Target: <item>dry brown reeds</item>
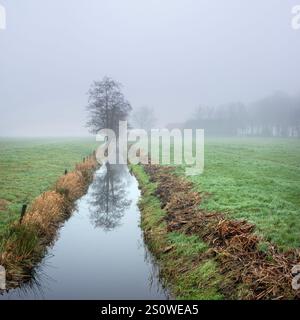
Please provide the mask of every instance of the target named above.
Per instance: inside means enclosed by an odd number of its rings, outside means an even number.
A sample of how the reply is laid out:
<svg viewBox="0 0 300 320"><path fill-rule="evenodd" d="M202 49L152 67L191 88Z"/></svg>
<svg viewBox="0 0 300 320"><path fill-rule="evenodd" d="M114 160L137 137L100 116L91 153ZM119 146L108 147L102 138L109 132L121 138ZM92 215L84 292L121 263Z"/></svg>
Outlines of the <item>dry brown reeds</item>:
<svg viewBox="0 0 300 320"><path fill-rule="evenodd" d="M55 185L55 190L64 197L65 208L66 212L70 212L74 209L74 205L75 201L81 197L86 191L88 183L87 182L80 171L75 170L74 172L71 172L59 178L56 184Z"/></svg>
<svg viewBox="0 0 300 320"><path fill-rule="evenodd" d="M72 211L75 201L84 195L93 176L93 173L97 167L97 163L94 156L90 156L84 163L78 164L73 172L67 173L59 178L54 186L53 190L45 192L36 198L29 207L26 214L20 222L14 222L6 231L6 232L0 240L0 264L6 268L8 287L15 287L21 281L27 280L33 267L43 256L47 246L55 239L59 226L68 218Z"/></svg>
<svg viewBox="0 0 300 320"><path fill-rule="evenodd" d="M10 226L2 237L0 243L0 264L6 268L6 279L7 287L15 287L22 281L27 280L30 276L30 272L33 266L33 262L44 252L44 248L40 242L35 228L30 225L20 224L16 222Z"/></svg>
<svg viewBox="0 0 300 320"><path fill-rule="evenodd" d="M45 238L45 240L50 239L55 235L57 228L59 223L63 221L65 217L65 208L66 210L65 200L64 196L54 191L47 191L34 200L29 210L25 216L22 223L26 225L33 226L35 227L39 236Z"/></svg>
<svg viewBox="0 0 300 320"><path fill-rule="evenodd" d="M82 175L86 182L87 183L89 183L91 181L93 173L96 168L98 164L96 160L95 156L92 156L88 158L82 163L77 164L75 168L77 171L81 172Z"/></svg>
<svg viewBox="0 0 300 320"><path fill-rule="evenodd" d="M246 221L228 219L225 214L213 212L208 213L198 209L201 201L201 196L193 191L193 185L181 177L172 174L172 168L150 165L145 165L145 169L151 180L158 184L154 195L159 196L162 206L167 212L166 219L168 231L178 231L188 234L196 234L210 245L210 251L219 263L219 272L225 276L227 280L222 290L226 298L236 298L234 294L241 285L247 287L244 294L237 298L245 299L295 299L300 298L300 292L292 289L292 267L299 263L299 253L295 250L283 253L275 246L254 233L256 227ZM268 247L264 250L260 250L259 243L266 243Z"/></svg>

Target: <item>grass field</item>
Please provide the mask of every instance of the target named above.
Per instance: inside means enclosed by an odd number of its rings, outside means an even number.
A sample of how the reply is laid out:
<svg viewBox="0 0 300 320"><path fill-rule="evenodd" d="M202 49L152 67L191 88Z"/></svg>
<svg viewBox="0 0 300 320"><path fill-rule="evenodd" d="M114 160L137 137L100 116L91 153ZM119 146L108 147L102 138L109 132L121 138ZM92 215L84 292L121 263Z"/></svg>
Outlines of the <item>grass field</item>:
<svg viewBox="0 0 300 320"><path fill-rule="evenodd" d="M300 139L227 138L217 139L208 138L205 142L205 166L204 173L200 176L190 177L198 191L202 192L204 199L202 203L202 208L211 211L225 212L231 217L239 219L246 219L256 225L260 234L285 249L300 247Z"/></svg>
<svg viewBox="0 0 300 320"><path fill-rule="evenodd" d="M224 212L234 218L244 218L256 224L259 232L268 239L284 248L300 247L300 140L286 139L271 139L227 138L217 139L207 138L205 145L205 169L203 175L190 178L194 183L197 190L201 192L204 198L202 205L205 210ZM19 216L21 204L29 202L51 186L60 175L67 169L71 169L76 162L80 161L95 148L96 144L92 139L81 139L0 139L0 232L6 224ZM3 210L3 203L8 203L7 209Z"/></svg>
<svg viewBox="0 0 300 320"><path fill-rule="evenodd" d="M186 177L193 182L195 189L202 194L201 206L205 211L225 213L229 218L244 219L255 224L260 235L284 249L300 247L300 140L288 139L217 138L206 138L205 147L205 167L202 176ZM0 139L0 236L8 224L19 217L22 204L29 203L42 192L49 189L66 169L70 170L96 147L96 142L91 139ZM142 228L147 235L150 248L163 262L162 273L172 284L176 298L191 299L224 299L221 289L226 281L226 277L220 271L220 266L215 258L206 254L210 247L196 235L188 235L177 232L168 232L164 218L166 213L161 208L160 200L153 194L157 184L152 183L142 167L137 165L133 169L144 191L140 204L142 211ZM234 297L242 297L247 288L242 286L234 293ZM183 166L174 170L183 175ZM178 270L188 270L188 272L178 272ZM203 260L197 258L203 254Z"/></svg>
<svg viewBox="0 0 300 320"><path fill-rule="evenodd" d="M237 256L235 244L232 237L232 247L223 248L220 254L211 254L214 241L221 240L214 233L218 226L218 221L214 225L208 217L202 225L195 220L195 229L193 229L188 216L192 217L192 210L188 212L188 206L193 204L193 192L187 187L182 191L176 187L180 180L172 184L172 175L169 170L157 169L148 169L138 165L133 166L133 171L141 184L143 196L139 204L142 214L142 226L148 246L160 262L160 271L176 298L189 299L245 299L257 297L260 289L262 295L267 295L274 290L280 292L269 298L283 297L292 298L294 293L289 291L290 279L285 279L284 287L271 286L279 280L282 286L283 278L279 271L278 280L275 272L257 273L267 267L270 260L272 270L281 270L282 265L270 249L268 240L276 244L283 250L300 247L300 140L285 139L209 138L205 140L205 163L204 174L197 176L185 176L184 165L173 170L193 182L192 187L201 194L201 208L206 212L225 213L225 220L219 220L228 222L237 219L244 219L256 225L256 230L263 239L258 239L252 257L246 249ZM207 236L209 229L214 236L211 242ZM231 265L229 269L223 268L230 260ZM255 283L262 283L266 281L258 290ZM164 192L168 188L179 194ZM249 267L249 274L244 269L244 263ZM251 235L244 233L245 238L251 239ZM251 270L249 260L254 259ZM180 221L186 220L186 224L180 225ZM162 209L161 202L167 205ZM155 175L160 171L162 175ZM246 273L247 277L241 275ZM185 199L183 193L187 195Z"/></svg>
<svg viewBox="0 0 300 320"><path fill-rule="evenodd" d="M63 174L66 169L71 170L74 166L76 162L82 161L83 157L88 156L96 146L95 140L86 138L40 139L2 139L0 141L0 175L1 179L0 190L0 233L9 222L17 218L20 214L20 209L23 203L30 203L33 199L53 185L57 178Z"/></svg>

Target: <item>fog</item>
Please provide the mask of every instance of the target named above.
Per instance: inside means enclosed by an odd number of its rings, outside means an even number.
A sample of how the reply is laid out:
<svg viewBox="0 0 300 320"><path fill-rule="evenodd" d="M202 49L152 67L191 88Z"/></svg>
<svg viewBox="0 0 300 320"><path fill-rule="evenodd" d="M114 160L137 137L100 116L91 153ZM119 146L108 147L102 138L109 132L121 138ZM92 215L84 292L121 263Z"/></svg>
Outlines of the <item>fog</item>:
<svg viewBox="0 0 300 320"><path fill-rule="evenodd" d="M86 118L87 92L93 80L99 80L107 75L124 84L124 93L134 109L147 105L155 111L159 126L188 120L199 104L215 106L238 101L249 104L279 90L290 95L298 95L300 91L300 30L291 29L292 5L300 4L300 0L214 0L75 0L26 0L20 1L0 0L0 4L6 8L7 29L0 32L0 136L72 136L87 135L89 131L85 127Z"/></svg>

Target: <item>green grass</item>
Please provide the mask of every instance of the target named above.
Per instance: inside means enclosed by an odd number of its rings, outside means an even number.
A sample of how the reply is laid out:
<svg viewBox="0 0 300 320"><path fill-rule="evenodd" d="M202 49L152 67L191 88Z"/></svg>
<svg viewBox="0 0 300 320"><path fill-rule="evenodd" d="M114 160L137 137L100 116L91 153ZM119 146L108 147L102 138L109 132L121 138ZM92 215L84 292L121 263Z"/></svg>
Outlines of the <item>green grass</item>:
<svg viewBox="0 0 300 320"><path fill-rule="evenodd" d="M226 212L229 217L248 220L256 225L259 233L272 242L284 249L300 247L300 139L294 139L232 138L212 139L205 140L205 166L203 175L188 178L195 184L196 191L202 192L204 198L201 207L206 210L211 211Z"/></svg>
<svg viewBox="0 0 300 320"><path fill-rule="evenodd" d="M40 252L42 249L39 244L39 240L35 230L21 224L16 224L10 228L6 228L4 234L3 232L3 237L0 238L0 253L4 252L8 242L14 249L14 253L15 257L21 257L30 260L31 255L36 252Z"/></svg>
<svg viewBox="0 0 300 320"><path fill-rule="evenodd" d="M179 255L186 256L190 256L194 255L196 256L204 252L208 249L208 246L198 237L194 235L190 236L186 236L185 234L177 232L170 232L172 233L168 233L168 239L171 244L174 245L177 254Z"/></svg>
<svg viewBox="0 0 300 320"><path fill-rule="evenodd" d="M204 257L208 247L200 238L194 235L187 235L177 232L168 232L164 218L167 214L161 207L160 200L152 194L156 188L156 184L149 181L149 179L142 166L133 165L133 171L138 180L143 192L139 205L142 213L142 220L141 225L149 248L156 256L160 265L160 273L170 289L174 297L178 299L207 300L214 300L223 299L220 289L221 285L225 282L224 276L219 273L217 264L213 258ZM203 253L203 258L200 257Z"/></svg>
<svg viewBox="0 0 300 320"><path fill-rule="evenodd" d="M221 275L218 272L217 266L215 260L210 259L196 266L195 269L188 273L188 276L184 275L179 276L177 286L184 292L184 296L178 295L176 299L183 300L218 300L223 299L223 295L218 292L218 288L220 284L223 280Z"/></svg>
<svg viewBox="0 0 300 320"><path fill-rule="evenodd" d="M207 211L225 213L228 218L239 219L245 219L257 225L257 232L265 239L260 242L258 250L267 253L270 241L276 244L283 250L300 247L300 140L289 139L215 138L205 140L205 166L203 175L186 177L193 182L195 190L201 193L202 199L201 208ZM232 292L226 292L227 288L231 288L232 284L230 278L220 273L220 268L216 259L208 255L208 245L195 235L186 235L179 232L168 232L163 218L166 213L160 207L160 202L153 192L156 188L156 184L150 183L148 177L141 166L133 166L136 175L144 192L140 204L142 211L142 227L145 232L147 241L151 251L155 253L161 265L161 273L171 287L175 297L181 299L224 299L224 295L235 299L247 296L249 290L245 284L241 284ZM174 170L180 174L185 174L184 165Z"/></svg>
<svg viewBox="0 0 300 320"><path fill-rule="evenodd" d="M222 280L222 276L218 272L218 268L216 262L212 259L205 259L205 260L197 263L187 272L179 275L176 282L177 299L209 300L214 299L214 300L223 299L222 294L218 292L218 288ZM193 265L193 261L203 253L207 251L209 247L198 237L194 235L188 236L182 233L176 232L167 233L167 238L171 245L174 245L175 252L170 255L172 258L168 264L174 266L175 273L177 268L176 264L179 259L184 259L186 264Z"/></svg>
<svg viewBox="0 0 300 320"><path fill-rule="evenodd" d="M0 138L0 175L1 179L0 188L0 200L3 199L9 202L8 210L0 211L0 234L8 223L19 217L22 204L29 203L40 194L48 189L54 184L58 177L64 173L65 169L70 170L74 168L75 163L80 161L94 150L96 146L96 142L91 139L86 138L26 139L6 139Z"/></svg>

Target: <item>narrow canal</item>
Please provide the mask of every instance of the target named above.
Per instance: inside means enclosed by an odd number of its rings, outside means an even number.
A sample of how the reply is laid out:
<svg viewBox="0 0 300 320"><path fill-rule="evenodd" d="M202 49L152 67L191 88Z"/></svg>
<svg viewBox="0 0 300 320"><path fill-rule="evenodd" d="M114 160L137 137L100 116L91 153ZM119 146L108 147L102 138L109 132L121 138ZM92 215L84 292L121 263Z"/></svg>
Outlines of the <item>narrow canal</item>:
<svg viewBox="0 0 300 320"><path fill-rule="evenodd" d="M0 299L168 299L168 294L160 282L157 265L147 249L140 226L140 213L137 205L140 195L137 181L129 172L127 166L121 165L104 166L96 172L94 180L85 196L77 202L77 209L72 216L59 231L58 238L53 247L48 249L48 254L37 268L33 279L19 288L0 294Z"/></svg>

